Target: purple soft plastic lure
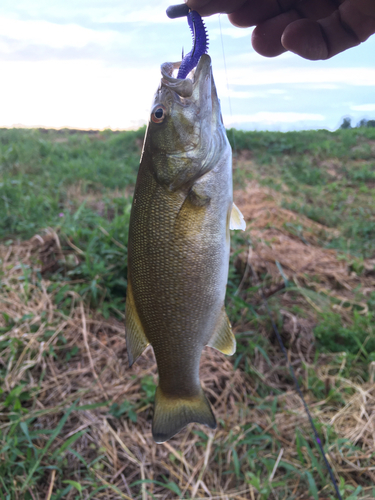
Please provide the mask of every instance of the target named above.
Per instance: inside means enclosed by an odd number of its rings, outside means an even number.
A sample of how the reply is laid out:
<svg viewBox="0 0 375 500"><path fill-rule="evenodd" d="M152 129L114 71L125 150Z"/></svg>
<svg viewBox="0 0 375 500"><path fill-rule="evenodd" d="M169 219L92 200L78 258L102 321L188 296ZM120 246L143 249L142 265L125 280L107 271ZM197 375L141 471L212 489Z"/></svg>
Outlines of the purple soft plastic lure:
<svg viewBox="0 0 375 500"><path fill-rule="evenodd" d="M188 23L193 35L193 48L183 59L180 66L177 77L179 79L185 79L191 70L197 66L201 55L207 53L208 47L208 37L205 26L201 17L196 11L190 11L187 16Z"/></svg>

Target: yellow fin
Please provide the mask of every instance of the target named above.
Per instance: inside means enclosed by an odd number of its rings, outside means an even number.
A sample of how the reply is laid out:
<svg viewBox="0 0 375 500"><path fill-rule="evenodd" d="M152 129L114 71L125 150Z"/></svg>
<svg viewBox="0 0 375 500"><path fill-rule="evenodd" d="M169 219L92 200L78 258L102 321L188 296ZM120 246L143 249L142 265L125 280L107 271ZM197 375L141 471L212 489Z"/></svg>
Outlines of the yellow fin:
<svg viewBox="0 0 375 500"><path fill-rule="evenodd" d="M236 350L236 342L231 326L229 319L223 306L220 316L219 320L217 323L215 331L207 345L214 348L227 355L233 355Z"/></svg>
<svg viewBox="0 0 375 500"><path fill-rule="evenodd" d="M230 220L230 229L233 230L246 230L246 222L243 215L237 206L233 203Z"/></svg>
<svg viewBox="0 0 375 500"><path fill-rule="evenodd" d="M216 421L210 405L202 389L197 396L181 398L175 397L169 397L163 393L160 387L157 387L155 395L155 408L152 429L153 437L156 443L163 443L172 437L184 428L188 424L194 422L206 425L212 429L216 429Z"/></svg>
<svg viewBox="0 0 375 500"><path fill-rule="evenodd" d="M128 281L126 302L125 317L126 343L127 347L129 364L130 367L142 353L149 344L149 342L144 332L143 327L139 318L136 308L133 296L131 283L129 279Z"/></svg>

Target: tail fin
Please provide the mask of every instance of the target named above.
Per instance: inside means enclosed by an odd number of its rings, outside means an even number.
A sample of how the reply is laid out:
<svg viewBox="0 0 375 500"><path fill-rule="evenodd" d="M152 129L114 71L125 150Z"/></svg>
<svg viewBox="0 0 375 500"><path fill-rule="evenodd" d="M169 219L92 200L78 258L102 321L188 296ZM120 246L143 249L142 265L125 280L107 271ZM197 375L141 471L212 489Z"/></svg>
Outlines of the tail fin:
<svg viewBox="0 0 375 500"><path fill-rule="evenodd" d="M155 397L155 410L153 420L153 426L152 430L154 439L156 443L161 443L166 441L172 437L185 427L189 423L195 422L206 425L212 429L216 429L216 421L210 405L202 389L198 395L194 397L184 398L171 397L167 396L161 391L160 387L157 387Z"/></svg>

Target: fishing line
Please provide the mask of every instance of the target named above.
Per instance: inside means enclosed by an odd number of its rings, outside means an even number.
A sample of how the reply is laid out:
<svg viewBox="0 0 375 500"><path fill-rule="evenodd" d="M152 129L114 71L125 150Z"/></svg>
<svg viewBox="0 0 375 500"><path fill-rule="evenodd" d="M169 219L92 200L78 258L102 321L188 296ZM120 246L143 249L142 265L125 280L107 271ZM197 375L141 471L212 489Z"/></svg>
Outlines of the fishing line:
<svg viewBox="0 0 375 500"><path fill-rule="evenodd" d="M332 469L330 465L323 447L323 445L306 402L303 395L294 370L289 360L287 352L277 327L273 319L269 305L262 286L257 276L251 263L248 258L248 264L255 280L259 285L263 301L268 315L272 325L273 330L279 343L281 349L284 356L291 375L294 382L296 391L302 402L315 438L317 444L323 459L336 493L338 500L342 500L342 498ZM219 16L220 35L223 57L227 88L230 114L231 118L233 118L231 102L230 96L228 75L225 56L220 15ZM232 134L233 148L236 155L237 152L234 131L232 126Z"/></svg>
<svg viewBox="0 0 375 500"><path fill-rule="evenodd" d="M197 39L196 38L196 29L194 17L193 17L192 21L193 27L193 46L192 50L191 57L193 57L195 53Z"/></svg>
<svg viewBox="0 0 375 500"><path fill-rule="evenodd" d="M227 90L229 107L231 119L233 119L233 116L231 102L229 85L228 74L227 70L225 54L224 47L222 32L221 19L221 14L219 14L218 18L219 22L220 36L222 51L226 81ZM231 127L232 133L232 138L233 148L235 155L237 152L236 144L233 126Z"/></svg>

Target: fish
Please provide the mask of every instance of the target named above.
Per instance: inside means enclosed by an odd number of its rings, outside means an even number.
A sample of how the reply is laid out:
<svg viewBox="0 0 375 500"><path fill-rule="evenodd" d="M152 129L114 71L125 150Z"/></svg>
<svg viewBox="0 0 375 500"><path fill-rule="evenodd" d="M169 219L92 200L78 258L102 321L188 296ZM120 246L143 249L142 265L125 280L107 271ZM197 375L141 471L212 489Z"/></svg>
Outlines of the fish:
<svg viewBox="0 0 375 500"><path fill-rule="evenodd" d="M235 352L236 343L224 304L228 276L231 228L246 228L242 215L233 203L232 184L232 154L222 119L220 105L212 73L211 57L203 54L194 70L184 80L173 77L182 63L164 63L161 67L162 78L153 102L145 137L131 211L128 242L128 268L125 322L128 357L130 367L151 343L158 367L159 384L156 388L152 432L155 443L161 443L169 439L190 423L195 422L216 429L216 421L210 404L202 388L199 377L200 358L206 345L217 349L224 354L231 355Z"/></svg>

